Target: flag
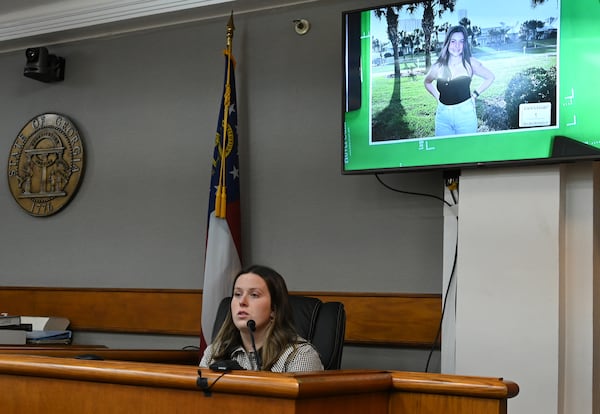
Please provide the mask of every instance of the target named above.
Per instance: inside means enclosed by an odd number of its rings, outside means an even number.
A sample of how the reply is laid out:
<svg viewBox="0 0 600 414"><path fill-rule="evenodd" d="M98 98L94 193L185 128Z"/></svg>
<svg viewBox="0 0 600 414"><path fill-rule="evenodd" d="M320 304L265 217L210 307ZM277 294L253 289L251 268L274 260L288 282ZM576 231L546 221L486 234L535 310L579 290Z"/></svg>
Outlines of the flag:
<svg viewBox="0 0 600 414"><path fill-rule="evenodd" d="M202 305L202 322L201 353L211 341L212 331L219 303L223 298L231 295L231 286L234 278L241 268L241 239L240 196L236 94L234 69L235 63L232 52L233 24L233 13L227 25L227 48L225 52L225 77L216 135L209 193L208 217Z"/></svg>

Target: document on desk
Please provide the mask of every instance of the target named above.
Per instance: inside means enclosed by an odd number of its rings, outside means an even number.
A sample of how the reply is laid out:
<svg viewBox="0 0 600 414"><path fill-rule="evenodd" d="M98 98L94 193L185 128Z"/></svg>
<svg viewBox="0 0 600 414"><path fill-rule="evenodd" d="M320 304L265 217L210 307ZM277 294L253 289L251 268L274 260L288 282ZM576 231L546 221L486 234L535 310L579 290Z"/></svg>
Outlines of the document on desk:
<svg viewBox="0 0 600 414"><path fill-rule="evenodd" d="M0 329L0 345L26 345L26 331L19 329Z"/></svg>
<svg viewBox="0 0 600 414"><path fill-rule="evenodd" d="M26 338L26 343L33 344L70 344L72 339L72 331L68 330L34 330L29 332L25 332Z"/></svg>
<svg viewBox="0 0 600 414"><path fill-rule="evenodd" d="M0 326L12 326L19 325L21 324L21 320L20 316L16 315L11 315L4 314L0 315Z"/></svg>
<svg viewBox="0 0 600 414"><path fill-rule="evenodd" d="M32 330L46 331L55 330L66 330L70 323L69 319L64 317L50 316L21 316L21 323L28 323L32 324Z"/></svg>

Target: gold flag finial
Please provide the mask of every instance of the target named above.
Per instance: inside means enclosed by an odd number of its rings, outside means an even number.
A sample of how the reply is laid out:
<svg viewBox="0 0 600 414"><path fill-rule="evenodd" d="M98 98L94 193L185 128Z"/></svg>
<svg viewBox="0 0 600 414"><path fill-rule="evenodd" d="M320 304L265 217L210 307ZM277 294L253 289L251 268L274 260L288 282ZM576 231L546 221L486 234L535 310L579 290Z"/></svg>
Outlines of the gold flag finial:
<svg viewBox="0 0 600 414"><path fill-rule="evenodd" d="M231 42L233 37L233 33L235 29L234 23L233 20L233 11L232 9L227 25L227 46L231 46Z"/></svg>

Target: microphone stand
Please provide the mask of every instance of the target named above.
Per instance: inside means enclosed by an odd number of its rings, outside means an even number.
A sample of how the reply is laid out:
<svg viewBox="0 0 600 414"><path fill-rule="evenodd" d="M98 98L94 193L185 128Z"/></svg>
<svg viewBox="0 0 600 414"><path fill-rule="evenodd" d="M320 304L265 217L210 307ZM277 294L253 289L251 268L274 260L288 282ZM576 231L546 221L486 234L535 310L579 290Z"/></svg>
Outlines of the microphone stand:
<svg viewBox="0 0 600 414"><path fill-rule="evenodd" d="M248 329L249 328L252 345L253 350L255 357L258 372L259 371L261 371L261 367L262 363L260 354L258 352L255 344L255 340L254 333L256 329L256 324L254 320L248 320L247 325Z"/></svg>

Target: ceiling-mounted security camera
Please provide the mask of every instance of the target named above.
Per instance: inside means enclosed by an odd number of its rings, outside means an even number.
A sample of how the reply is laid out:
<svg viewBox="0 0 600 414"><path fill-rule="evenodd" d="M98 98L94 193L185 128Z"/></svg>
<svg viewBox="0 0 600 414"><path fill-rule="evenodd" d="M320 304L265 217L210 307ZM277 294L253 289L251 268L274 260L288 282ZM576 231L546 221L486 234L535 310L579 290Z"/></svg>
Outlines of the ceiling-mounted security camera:
<svg viewBox="0 0 600 414"><path fill-rule="evenodd" d="M305 35L310 29L310 22L306 19L296 19L292 22L294 22L294 26L295 32L299 35Z"/></svg>
<svg viewBox="0 0 600 414"><path fill-rule="evenodd" d="M44 82L54 82L64 80L65 60L64 58L49 54L47 48L43 47L37 47L35 48L28 48L25 53L26 57L26 63L24 69L24 76Z"/></svg>

